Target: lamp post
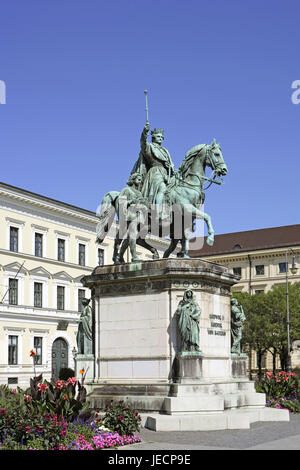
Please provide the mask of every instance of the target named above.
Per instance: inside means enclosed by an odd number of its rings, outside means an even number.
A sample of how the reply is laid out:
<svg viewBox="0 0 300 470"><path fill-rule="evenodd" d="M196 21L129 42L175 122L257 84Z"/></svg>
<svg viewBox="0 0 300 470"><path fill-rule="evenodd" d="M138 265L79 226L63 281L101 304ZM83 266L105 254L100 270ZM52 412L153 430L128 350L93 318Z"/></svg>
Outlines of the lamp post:
<svg viewBox="0 0 300 470"><path fill-rule="evenodd" d="M291 367L290 346L290 325L289 306L289 299L288 278L288 256L289 252L292 252L293 254L291 272L293 275L297 273L298 268L296 266L295 259L295 255L294 251L290 248L286 250L286 255L285 253L286 259L286 299L287 321L287 347L288 357L287 368L287 372L291 372Z"/></svg>
<svg viewBox="0 0 300 470"><path fill-rule="evenodd" d="M74 370L76 367L76 359L77 351L75 347L75 345L72 350L72 354L74 362Z"/></svg>

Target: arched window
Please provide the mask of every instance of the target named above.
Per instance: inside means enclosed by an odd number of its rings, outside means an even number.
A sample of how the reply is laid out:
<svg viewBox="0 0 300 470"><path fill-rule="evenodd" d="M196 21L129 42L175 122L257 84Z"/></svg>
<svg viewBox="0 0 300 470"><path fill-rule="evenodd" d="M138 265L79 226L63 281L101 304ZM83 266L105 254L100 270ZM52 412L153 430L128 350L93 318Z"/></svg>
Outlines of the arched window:
<svg viewBox="0 0 300 470"><path fill-rule="evenodd" d="M233 248L234 250L238 250L242 248L243 247L239 244L235 244Z"/></svg>

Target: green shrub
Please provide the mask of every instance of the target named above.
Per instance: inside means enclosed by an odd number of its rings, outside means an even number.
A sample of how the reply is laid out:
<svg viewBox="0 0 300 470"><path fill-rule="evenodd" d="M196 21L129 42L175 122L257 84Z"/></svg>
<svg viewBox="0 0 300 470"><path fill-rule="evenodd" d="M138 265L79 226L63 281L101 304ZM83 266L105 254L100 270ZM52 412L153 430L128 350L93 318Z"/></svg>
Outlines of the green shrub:
<svg viewBox="0 0 300 470"><path fill-rule="evenodd" d="M132 408L129 404L126 404L122 401L114 402L112 399L110 406L107 405L104 416L101 420L101 424L106 427L118 433L122 436L126 435L131 436L137 431L139 431L141 419L138 412Z"/></svg>
<svg viewBox="0 0 300 470"><path fill-rule="evenodd" d="M66 380L75 376L75 371L73 369L69 368L65 367L67 368L61 368L59 374L59 379L67 381Z"/></svg>

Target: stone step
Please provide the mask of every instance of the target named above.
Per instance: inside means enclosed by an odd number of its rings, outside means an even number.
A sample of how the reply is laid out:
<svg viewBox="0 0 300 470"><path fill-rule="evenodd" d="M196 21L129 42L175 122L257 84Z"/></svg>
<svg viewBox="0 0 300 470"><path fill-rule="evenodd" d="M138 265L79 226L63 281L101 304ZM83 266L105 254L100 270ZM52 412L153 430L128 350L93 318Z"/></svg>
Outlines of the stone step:
<svg viewBox="0 0 300 470"><path fill-rule="evenodd" d="M224 400L222 396L212 395L195 395L197 396L181 397L166 397L164 400L164 409L167 414L181 413L194 412L204 412L208 411L213 412L220 411L224 410Z"/></svg>
<svg viewBox="0 0 300 470"><path fill-rule="evenodd" d="M226 409L231 408L235 408L251 406L264 406L266 402L266 398L265 394L261 393L251 392L239 392L235 393L223 394L224 402L224 408Z"/></svg>
<svg viewBox="0 0 300 470"><path fill-rule="evenodd" d="M222 412L210 413L186 414L165 415L155 414L151 415L147 414L141 415L142 419L142 425L147 428L156 431L206 431L215 430L238 429L249 429L252 423L260 421L289 421L289 410L261 407L252 407L246 409L226 410Z"/></svg>

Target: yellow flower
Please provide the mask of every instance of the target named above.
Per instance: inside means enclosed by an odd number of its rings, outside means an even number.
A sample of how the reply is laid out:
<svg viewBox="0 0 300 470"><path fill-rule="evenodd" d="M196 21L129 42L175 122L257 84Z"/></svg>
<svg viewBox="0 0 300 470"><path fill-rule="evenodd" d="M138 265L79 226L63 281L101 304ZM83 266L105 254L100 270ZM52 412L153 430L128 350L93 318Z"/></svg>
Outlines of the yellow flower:
<svg viewBox="0 0 300 470"><path fill-rule="evenodd" d="M85 371L84 368L79 371L80 374L84 374Z"/></svg>

